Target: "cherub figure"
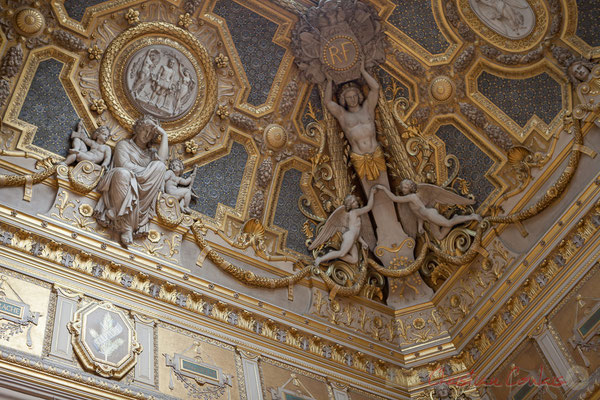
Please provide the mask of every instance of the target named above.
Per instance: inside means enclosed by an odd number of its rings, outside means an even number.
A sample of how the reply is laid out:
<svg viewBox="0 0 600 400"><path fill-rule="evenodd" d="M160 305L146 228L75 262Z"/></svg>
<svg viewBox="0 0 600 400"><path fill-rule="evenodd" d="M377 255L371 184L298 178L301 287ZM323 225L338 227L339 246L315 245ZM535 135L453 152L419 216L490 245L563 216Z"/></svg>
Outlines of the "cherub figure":
<svg viewBox="0 0 600 400"><path fill-rule="evenodd" d="M191 212L189 206L192 196L196 197L192 190L191 186L195 178L197 170L195 169L193 173L187 178L180 177L185 167L180 159L175 159L170 162L169 169L166 173L164 185L164 192L175 197L180 203L181 210L187 213Z"/></svg>
<svg viewBox="0 0 600 400"><path fill-rule="evenodd" d="M450 400L450 390L449 386L445 383L440 383L436 385L435 384L434 390L432 394L435 394L435 399L438 400Z"/></svg>
<svg viewBox="0 0 600 400"><path fill-rule="evenodd" d="M424 220L430 222L431 231L437 240L442 240L449 232L453 226L465 222L474 220L481 221L481 216L477 214L465 215L456 215L449 219L443 216L433 207L436 203L452 205L469 205L474 203L474 200L465 198L437 186L429 184L416 184L413 180L406 179L401 182L400 187L402 196L396 196L388 189L381 185L375 186L380 189L393 201L401 204L399 211L403 227L408 234L413 237L424 232L423 225ZM401 206L406 204L406 208Z"/></svg>
<svg viewBox="0 0 600 400"><path fill-rule="evenodd" d="M358 248L354 245L357 240L361 243L363 247L374 247L369 245L365 240L370 238L361 232L362 222L362 218L373 208L374 202L374 195L377 189L373 187L370 192L368 201L366 206L359 208L358 199L353 195L348 195L344 200L344 204L336 209L329 217L321 230L308 250L312 250L324 243L338 231L342 233L342 240L339 250L331 251L324 255L317 257L314 264L316 266L328 261L338 258L352 264L358 263Z"/></svg>
<svg viewBox="0 0 600 400"><path fill-rule="evenodd" d="M87 133L80 119L76 130L73 130L71 134L72 143L72 147L69 151L69 154L65 160L65 164L69 165L76 161L81 161L86 160L105 168L107 168L111 160L112 152L110 146L105 144L111 134L107 126L99 126L92 134L91 139L87 137ZM89 151L87 147L89 145Z"/></svg>

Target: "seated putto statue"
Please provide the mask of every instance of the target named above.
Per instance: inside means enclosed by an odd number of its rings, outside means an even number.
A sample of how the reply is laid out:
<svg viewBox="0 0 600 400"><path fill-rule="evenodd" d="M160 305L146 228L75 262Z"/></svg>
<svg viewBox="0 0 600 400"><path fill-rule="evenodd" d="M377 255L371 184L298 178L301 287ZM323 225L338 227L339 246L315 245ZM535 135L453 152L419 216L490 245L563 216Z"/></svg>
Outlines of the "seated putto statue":
<svg viewBox="0 0 600 400"><path fill-rule="evenodd" d="M147 234L149 221L155 214L155 205L157 197L164 186L168 153L168 136L165 131L153 117L146 115L137 120L133 127L133 137L119 141L116 145L111 167L98 184L97 189L102 195L95 208L95 215L99 224L106 226L120 234L120 240L122 245L126 246L132 243L134 237L139 237ZM160 143L157 150L151 147L152 140L160 136Z"/></svg>
<svg viewBox="0 0 600 400"><path fill-rule="evenodd" d="M184 167L183 162L179 159L175 159L169 164L170 169L167 171L165 176L164 191L166 194L174 196L179 202L182 211L187 213L191 212L189 205L193 196L197 196L193 193L192 186L196 175L197 169L188 177L186 178L181 177Z"/></svg>
<svg viewBox="0 0 600 400"><path fill-rule="evenodd" d="M401 182L400 187L402 196L396 196L387 188L381 185L374 186L383 191L392 201L406 205L407 207L399 211L402 216L402 224L409 235L414 237L416 233L420 234L424 233L423 222L427 220L430 224L431 231L436 239L441 240L447 235L453 226L464 222L476 220L481 222L481 218L478 214L464 215L456 215L449 219L443 216L433 207L436 203L448 205L470 205L474 203L474 200L465 198L442 188L431 184L416 184L413 180L406 179Z"/></svg>
<svg viewBox="0 0 600 400"><path fill-rule="evenodd" d="M69 155L65 158L65 164L69 165L76 161L80 162L86 160L105 168L110 164L112 152L110 146L105 144L111 134L107 126L99 126L89 138L81 120L80 120L77 127L77 130L73 130L71 134L72 143L72 147L69 151Z"/></svg>
<svg viewBox="0 0 600 400"><path fill-rule="evenodd" d="M375 186L370 193L368 201L366 206L359 208L358 199L353 195L348 195L344 200L344 204L333 211L333 212L326 221L323 227L308 250L313 250L327 241L337 232L342 232L342 241L338 250L331 251L324 255L317 257L314 264L318 266L323 263L338 258L351 264L358 263L358 250L355 244L358 240L367 249L369 246L362 236L366 235L361 231L362 225L362 217L366 215L373 207L374 203L374 195L376 190Z"/></svg>

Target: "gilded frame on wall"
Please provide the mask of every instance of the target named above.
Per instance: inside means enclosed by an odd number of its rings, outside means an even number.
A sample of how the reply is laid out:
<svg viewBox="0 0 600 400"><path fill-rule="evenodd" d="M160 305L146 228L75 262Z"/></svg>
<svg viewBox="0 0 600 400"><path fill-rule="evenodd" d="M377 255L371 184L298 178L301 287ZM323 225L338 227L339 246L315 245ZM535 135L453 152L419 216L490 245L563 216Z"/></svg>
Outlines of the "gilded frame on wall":
<svg viewBox="0 0 600 400"><path fill-rule="evenodd" d="M131 322L124 313L109 302L104 301L100 303L91 303L76 311L72 320L68 325L74 351L86 369L94 371L105 377L121 379L137 362L137 356L142 352L142 347L138 341L136 332ZM98 319L104 311L102 320ZM104 354L104 359L99 356Z"/></svg>

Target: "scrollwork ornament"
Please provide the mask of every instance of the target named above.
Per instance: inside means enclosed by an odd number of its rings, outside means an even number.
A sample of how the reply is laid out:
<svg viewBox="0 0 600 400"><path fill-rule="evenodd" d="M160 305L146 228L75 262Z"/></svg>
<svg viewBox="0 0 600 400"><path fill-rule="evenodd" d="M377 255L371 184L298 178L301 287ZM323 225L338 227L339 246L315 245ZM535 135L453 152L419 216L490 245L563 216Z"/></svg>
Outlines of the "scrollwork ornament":
<svg viewBox="0 0 600 400"><path fill-rule="evenodd" d="M68 172L68 176L71 187L78 193L83 194L87 194L95 188L102 176L105 169L89 161L85 160L80 162L73 168L69 168Z"/></svg>
<svg viewBox="0 0 600 400"><path fill-rule="evenodd" d="M183 222L184 215L181 211L179 202L174 196L163 194L165 193L159 193L156 202L156 209L157 215L160 221L169 227L173 228L181 224L182 220Z"/></svg>

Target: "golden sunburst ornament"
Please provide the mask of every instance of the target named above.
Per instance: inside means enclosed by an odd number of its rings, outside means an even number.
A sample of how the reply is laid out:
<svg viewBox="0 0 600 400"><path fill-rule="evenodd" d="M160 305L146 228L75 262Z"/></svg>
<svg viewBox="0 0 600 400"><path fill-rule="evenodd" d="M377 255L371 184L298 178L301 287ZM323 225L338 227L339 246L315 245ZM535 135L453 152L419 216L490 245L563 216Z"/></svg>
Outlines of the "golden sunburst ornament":
<svg viewBox="0 0 600 400"><path fill-rule="evenodd" d="M28 36L37 34L43 29L45 21L43 16L41 12L35 9L31 8L27 8L20 11L16 14L15 20L15 24L18 31L23 34Z"/></svg>
<svg viewBox="0 0 600 400"><path fill-rule="evenodd" d="M431 84L430 90L432 97L436 100L441 102L449 99L452 95L454 90L452 82L447 76L441 76L434 79Z"/></svg>

